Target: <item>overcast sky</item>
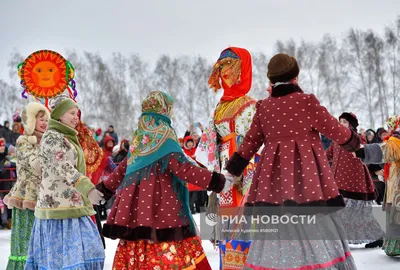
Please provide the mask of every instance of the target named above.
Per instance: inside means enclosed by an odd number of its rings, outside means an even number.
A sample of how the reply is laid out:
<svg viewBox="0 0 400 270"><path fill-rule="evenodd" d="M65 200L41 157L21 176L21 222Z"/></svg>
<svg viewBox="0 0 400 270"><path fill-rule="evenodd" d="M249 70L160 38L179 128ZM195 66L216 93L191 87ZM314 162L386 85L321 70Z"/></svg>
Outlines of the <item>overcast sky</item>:
<svg viewBox="0 0 400 270"><path fill-rule="evenodd" d="M381 32L384 26L392 23L400 12L400 1L390 0L277 0L134 0L127 1L83 0L56 1L51 0L13 0L0 2L0 78L8 79L7 61L14 48L20 51L24 57L35 51L42 49L51 49L63 54L66 49L74 49L78 52L84 51L99 52L107 58L113 52L138 53L145 59L153 61L162 53L173 55L188 54L199 54L213 60L217 58L221 50L230 45L244 47L252 51L263 51L271 55L276 39L286 40L292 38L296 40L319 41L326 32L340 38L351 27L363 29L372 29Z"/></svg>

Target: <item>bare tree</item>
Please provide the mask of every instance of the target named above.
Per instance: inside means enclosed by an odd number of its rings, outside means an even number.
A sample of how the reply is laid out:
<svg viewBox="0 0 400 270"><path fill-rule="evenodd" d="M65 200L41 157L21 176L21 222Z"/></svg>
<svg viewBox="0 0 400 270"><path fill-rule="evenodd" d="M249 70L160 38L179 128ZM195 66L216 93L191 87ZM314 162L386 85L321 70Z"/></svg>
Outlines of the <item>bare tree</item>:
<svg viewBox="0 0 400 270"><path fill-rule="evenodd" d="M381 121L382 125L389 116L389 111L387 99L388 97L387 93L386 84L384 81L384 67L383 69L384 61L383 53L384 49L384 44L382 39L376 35L373 31L369 30L364 36L367 52L366 63L372 61L373 71L372 76L378 92L378 98L377 105L380 109Z"/></svg>
<svg viewBox="0 0 400 270"><path fill-rule="evenodd" d="M400 40L400 15L396 20L394 26L388 27L385 28L385 33L386 49L388 57L388 64L390 72L391 82L392 86L391 99L392 97L393 106L392 110L394 115L398 114L397 113L397 105L399 96L397 86L398 80L397 80L400 74L398 68L400 63L399 62L398 54L400 50L399 42Z"/></svg>
<svg viewBox="0 0 400 270"><path fill-rule="evenodd" d="M350 70L353 74L353 86L357 91L363 98L363 100L357 104L361 108L365 108L367 111L369 121L369 125L372 129L375 125L374 112L375 107L373 102L376 102L375 96L373 92L373 83L370 74L374 73L373 72L373 67L370 63L366 65L365 60L366 60L365 51L365 46L363 36L359 30L351 29L348 34L345 40L349 51L352 65L350 65Z"/></svg>
<svg viewBox="0 0 400 270"><path fill-rule="evenodd" d="M167 55L163 55L157 60L155 69L153 73L153 80L155 88L159 90L167 92L174 99L178 100L179 95L182 90L183 81L181 76L181 72L180 63L178 59L173 59ZM188 123L182 123L182 121L176 121L179 119L184 119L184 116L181 110L181 104L178 102L176 102L174 108L174 113L172 119L176 128L180 131L186 129Z"/></svg>
<svg viewBox="0 0 400 270"><path fill-rule="evenodd" d="M253 66L253 74L252 89L250 93L249 93L253 98L260 99L266 98L268 95L267 90L269 82L268 78L267 77L267 69L269 58L263 53L254 53L252 54Z"/></svg>
<svg viewBox="0 0 400 270"><path fill-rule="evenodd" d="M130 83L128 87L129 91L133 96L133 104L140 107L141 103L144 98L153 88L153 84L151 76L152 76L148 63L142 60L140 56L136 54L132 54L128 60L128 64Z"/></svg>
<svg viewBox="0 0 400 270"><path fill-rule="evenodd" d="M323 81L323 87L322 92L323 97L327 97L329 104L329 110L338 114L346 110L348 110L350 105L353 100L353 94L352 96L353 89L347 85L350 79L348 71L349 69L349 56L346 51L334 38L329 35L325 35L319 46L320 54L319 53L318 65L320 74Z"/></svg>

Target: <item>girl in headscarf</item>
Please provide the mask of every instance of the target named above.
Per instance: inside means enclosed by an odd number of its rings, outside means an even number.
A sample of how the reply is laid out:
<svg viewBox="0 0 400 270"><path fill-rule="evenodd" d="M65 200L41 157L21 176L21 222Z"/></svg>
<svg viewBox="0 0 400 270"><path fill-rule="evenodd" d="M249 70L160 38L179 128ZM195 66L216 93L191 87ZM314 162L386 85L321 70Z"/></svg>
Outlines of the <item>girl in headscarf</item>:
<svg viewBox="0 0 400 270"><path fill-rule="evenodd" d="M42 171L42 179L35 211L35 221L33 227L25 270L48 269L103 269L104 263L104 250L99 233L90 216L95 214L92 205L97 203L102 199L101 194L86 175L86 170L84 154L78 140L75 128L79 122L78 111L78 105L71 99L59 96L54 99L54 104L50 117L48 128L43 135L39 151L39 160Z"/></svg>
<svg viewBox="0 0 400 270"><path fill-rule="evenodd" d="M195 155L198 162L206 167L210 170L215 170L222 173L226 172L225 168L226 162L242 143L245 135L249 128L255 112L255 107L256 101L251 97L247 95L251 89L252 83L252 61L250 53L246 49L234 47L229 47L221 52L220 56L214 67L208 82L210 87L215 91L223 88L223 96L214 111L208 124L203 133ZM235 235L228 235L230 237L219 242L220 258L220 269L242 269L245 261L250 244L250 241L245 241L239 240ZM251 179L254 169L254 163L250 162L244 174L241 185L237 185L227 192L219 194L218 199L215 193L210 195L208 204L209 210L213 213L217 199L220 208L228 207L238 207L243 206L247 192L251 183ZM222 229L215 227L214 232L213 241L222 240L217 238L216 234ZM223 229L234 229L230 223L230 228Z"/></svg>
<svg viewBox="0 0 400 270"><path fill-rule="evenodd" d="M341 219L350 244L362 244L369 243L375 246L382 246L382 242L381 238L384 236L384 232L373 215L372 210L373 201L376 197L375 186L372 180L367 167L357 158L353 156L353 154L346 151L335 142L326 150L328 161L332 162L332 170L334 174L334 179L338 186L340 194L344 197L346 208L337 213ZM352 113L345 112L340 115L339 120L342 125L357 132L358 120L356 116Z"/></svg>
<svg viewBox="0 0 400 270"><path fill-rule="evenodd" d="M400 116L391 116L386 122L388 129L390 135L385 138L383 144L367 144L357 151L356 155L362 159L365 164L375 164L386 163L384 169L384 175L386 183L386 189L383 204L383 208L386 213L386 234L384 238L383 249L388 256L400 256Z"/></svg>
<svg viewBox="0 0 400 270"><path fill-rule="evenodd" d="M315 215L316 222L279 222L275 224L259 222L255 224L255 229L260 229L253 239L244 269L332 269L351 270L356 269L348 244L341 233L340 220L334 212L338 207L344 207L345 203L339 192L324 152L319 134L321 133L347 150L354 151L359 147L360 141L359 136L353 131L343 126L321 105L314 95L303 93L297 82L299 68L296 59L285 54L277 54L269 61L267 74L271 85L271 97L257 102L256 111L251 126L239 148L228 162L227 169L232 175L239 176L257 151L264 144L263 150L254 175L246 203L250 214L257 210L259 214L271 213L275 210L278 216L282 214L297 214L306 213L310 216Z"/></svg>
<svg viewBox="0 0 400 270"><path fill-rule="evenodd" d="M111 136L107 136L104 138L104 142L103 151L104 153L107 157L111 157L113 153L113 149L115 145L115 141L113 137Z"/></svg>
<svg viewBox="0 0 400 270"><path fill-rule="evenodd" d="M39 147L42 136L46 129L48 120L50 116L48 109L38 102L31 102L26 106L22 112L22 120L24 127L24 134L18 138L16 146L16 168L18 176L17 180L13 187L5 198L4 201L11 210L12 207L12 220L11 245L11 255L10 253L7 269L12 270L24 269L26 260L31 232L34 221L34 211L41 181L41 170L39 162Z"/></svg>
<svg viewBox="0 0 400 270"><path fill-rule="evenodd" d="M225 177L218 173L199 168L187 159L178 143L175 131L171 126L172 98L163 92L159 91L153 91L148 94L142 104L142 114L139 119L138 127L133 136L128 156L106 180L98 185L98 189L105 194L105 199L109 198L117 191L115 202L103 230L103 235L112 239L121 238L115 255L113 269L124 269L128 270L141 269L211 269L204 253L189 207L189 195L186 183L191 183L206 189L218 192L231 187L230 181L225 181Z"/></svg>

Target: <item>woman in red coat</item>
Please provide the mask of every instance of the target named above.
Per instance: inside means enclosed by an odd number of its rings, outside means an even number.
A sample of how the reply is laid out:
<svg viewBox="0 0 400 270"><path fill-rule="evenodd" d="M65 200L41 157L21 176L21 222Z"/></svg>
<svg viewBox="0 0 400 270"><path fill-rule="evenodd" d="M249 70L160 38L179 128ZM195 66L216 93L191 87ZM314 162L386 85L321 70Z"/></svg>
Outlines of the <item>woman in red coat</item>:
<svg viewBox="0 0 400 270"><path fill-rule="evenodd" d="M113 269L123 269L127 270L142 269L211 269L205 255L189 208L187 182L205 189L218 192L232 188L229 181L225 181L225 177L221 174L197 167L187 159L177 141L175 130L171 127L172 99L165 93L158 91L152 91L148 95L142 104L142 114L132 140L128 156L106 180L99 184L98 188L108 200L117 190L116 198L109 216L103 230L103 236L114 239L121 238L115 255Z"/></svg>
<svg viewBox="0 0 400 270"><path fill-rule="evenodd" d="M372 243L365 247L373 247L382 246L383 242L382 238L385 234L377 221L372 214L372 210L373 200L376 200L375 186L372 180L367 167L357 158L350 153L341 148L337 143L333 143L326 151L327 159L332 162L332 170L341 195L343 196L346 204L346 208L338 212L338 214L342 221L349 243L354 244ZM358 120L355 114L344 112L339 118L341 124L357 132Z"/></svg>
<svg viewBox="0 0 400 270"><path fill-rule="evenodd" d="M257 102L255 115L251 126L241 146L228 163L227 169L231 174L239 176L249 161L262 145L265 144L252 183L246 205L256 209L254 206L269 206L268 211L277 208L272 206L303 206L295 209L305 209L304 206L311 206L307 210L315 213L327 211L329 206L345 207L343 199L339 192L324 152L319 134L323 134L349 151L354 151L359 148L360 140L356 133L343 126L321 105L314 95L303 93L297 83L299 69L296 59L285 54L278 54L271 59L268 65L268 75L272 88L271 97ZM335 212L327 215L316 214L316 224L278 226L281 230L276 234L264 233L252 242L246 264L247 269L352 269L356 269L348 244L340 232L339 220ZM256 228L262 228L263 224L256 223ZM328 233L332 234L336 238L329 238ZM270 237L275 237L272 242Z"/></svg>

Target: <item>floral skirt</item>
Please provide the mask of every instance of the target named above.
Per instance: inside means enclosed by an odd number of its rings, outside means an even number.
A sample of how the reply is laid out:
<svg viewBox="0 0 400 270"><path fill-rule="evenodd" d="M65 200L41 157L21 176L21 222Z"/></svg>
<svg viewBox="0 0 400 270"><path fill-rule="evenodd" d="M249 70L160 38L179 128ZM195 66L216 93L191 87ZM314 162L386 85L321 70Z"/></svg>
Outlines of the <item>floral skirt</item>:
<svg viewBox="0 0 400 270"><path fill-rule="evenodd" d="M375 217L373 215L373 206L372 208L373 201L366 201L356 200L344 198L346 204L345 208L337 212L338 215L342 222L345 231L347 235L346 238L350 244L360 244L369 243L382 238L385 234Z"/></svg>
<svg viewBox="0 0 400 270"><path fill-rule="evenodd" d="M28 209L24 210L13 207L12 212L12 220L11 243L11 252L7 266L6 270L23 270L25 266L26 258L28 251L29 243L32 229L35 218L34 215L34 211Z"/></svg>
<svg viewBox="0 0 400 270"><path fill-rule="evenodd" d="M120 240L115 256L112 270L134 270L138 269L157 270L165 270L169 269L184 270L211 270L211 269L202 247L200 238L198 236L179 241L175 241L159 243L154 243L148 240L130 241Z"/></svg>
<svg viewBox="0 0 400 270"><path fill-rule="evenodd" d="M25 270L56 270L99 270L103 269L105 256L101 239L97 227L90 218L85 216L80 218L62 219L40 219L36 218L33 226L31 239L30 239L28 255Z"/></svg>

